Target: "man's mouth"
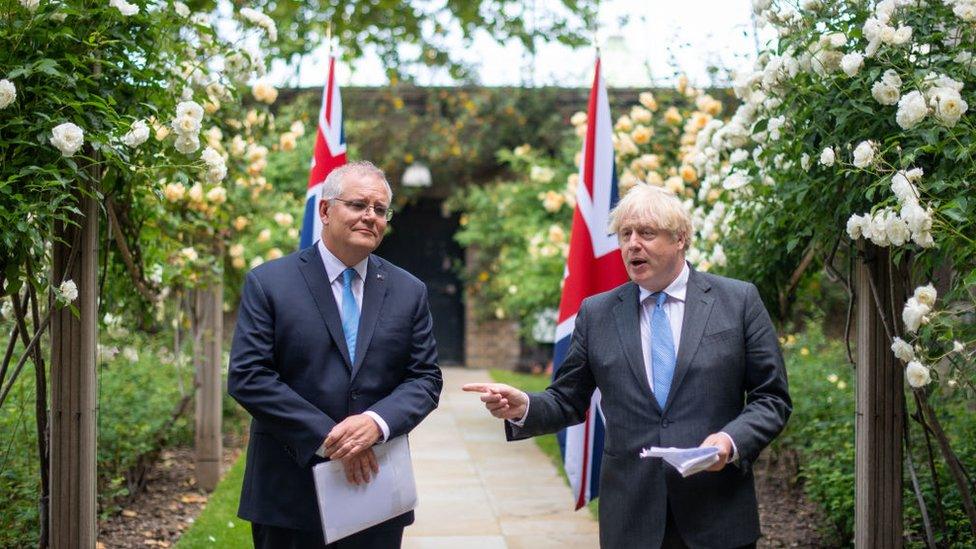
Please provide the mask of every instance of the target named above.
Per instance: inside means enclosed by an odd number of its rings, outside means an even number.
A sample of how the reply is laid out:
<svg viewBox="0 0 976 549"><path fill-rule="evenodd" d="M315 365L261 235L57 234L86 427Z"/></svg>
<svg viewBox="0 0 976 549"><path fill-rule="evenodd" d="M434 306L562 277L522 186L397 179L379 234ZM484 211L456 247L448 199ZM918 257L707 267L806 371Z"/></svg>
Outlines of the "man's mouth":
<svg viewBox="0 0 976 549"><path fill-rule="evenodd" d="M629 259L629 264L633 267L638 267L647 264L647 260L639 258Z"/></svg>

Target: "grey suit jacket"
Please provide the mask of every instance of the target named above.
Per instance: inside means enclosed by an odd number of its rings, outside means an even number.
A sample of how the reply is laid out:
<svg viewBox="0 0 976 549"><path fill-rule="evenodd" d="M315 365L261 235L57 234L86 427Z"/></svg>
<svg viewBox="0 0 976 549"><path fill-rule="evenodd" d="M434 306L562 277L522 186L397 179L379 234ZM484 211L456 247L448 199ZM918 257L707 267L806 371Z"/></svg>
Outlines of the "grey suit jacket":
<svg viewBox="0 0 976 549"><path fill-rule="evenodd" d="M692 270L689 279L677 364L668 400L663 411L653 397L645 370L640 343L638 286L632 282L585 300L577 316L570 349L552 384L543 393L531 393L529 411L521 428L505 422L510 441L552 432L583 421L593 389L600 388L606 428L600 480L600 537L602 548L661 547L669 501L683 541L693 548L736 547L755 542L761 534L751 465L764 447L782 431L791 411L786 374L774 327L754 285ZM703 472L684 479L660 460L637 457L642 447L697 447L710 433L727 432L737 445L738 461L719 472Z"/></svg>

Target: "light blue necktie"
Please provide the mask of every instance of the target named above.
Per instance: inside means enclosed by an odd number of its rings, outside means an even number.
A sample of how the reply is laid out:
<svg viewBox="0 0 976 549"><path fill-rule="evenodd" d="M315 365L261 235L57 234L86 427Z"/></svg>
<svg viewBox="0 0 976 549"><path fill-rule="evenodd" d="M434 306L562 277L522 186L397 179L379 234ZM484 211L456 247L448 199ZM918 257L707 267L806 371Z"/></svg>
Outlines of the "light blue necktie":
<svg viewBox="0 0 976 549"><path fill-rule="evenodd" d="M651 316L651 348L654 395L663 411L667 400L673 377L676 361L676 356L670 323L666 312L663 307L668 295L662 291L652 295L656 298L656 303Z"/></svg>
<svg viewBox="0 0 976 549"><path fill-rule="evenodd" d="M343 279L342 320L342 325L351 362L355 363L355 354L360 314L352 289L352 282L357 273L354 268L348 268L342 273Z"/></svg>

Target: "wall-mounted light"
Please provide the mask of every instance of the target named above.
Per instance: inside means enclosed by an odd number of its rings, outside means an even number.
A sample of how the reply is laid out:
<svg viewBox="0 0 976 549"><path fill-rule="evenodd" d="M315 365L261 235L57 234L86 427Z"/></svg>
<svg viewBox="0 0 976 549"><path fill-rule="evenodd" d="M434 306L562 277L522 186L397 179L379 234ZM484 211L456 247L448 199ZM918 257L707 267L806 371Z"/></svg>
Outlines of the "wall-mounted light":
<svg viewBox="0 0 976 549"><path fill-rule="evenodd" d="M429 187L432 183L432 178L430 169L424 164L418 162L410 165L404 172L401 181L402 185L408 187Z"/></svg>

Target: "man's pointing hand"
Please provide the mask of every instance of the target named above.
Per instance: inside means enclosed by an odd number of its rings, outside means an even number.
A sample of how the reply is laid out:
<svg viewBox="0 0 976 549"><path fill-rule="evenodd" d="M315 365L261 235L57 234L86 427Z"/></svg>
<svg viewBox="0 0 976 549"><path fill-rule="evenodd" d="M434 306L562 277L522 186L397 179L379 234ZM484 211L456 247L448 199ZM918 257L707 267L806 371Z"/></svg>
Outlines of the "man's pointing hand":
<svg viewBox="0 0 976 549"><path fill-rule="evenodd" d="M497 418L512 420L521 420L526 412L529 400L527 394L522 391L508 385L499 383L471 383L463 386L462 391L481 393L481 399L490 413Z"/></svg>

